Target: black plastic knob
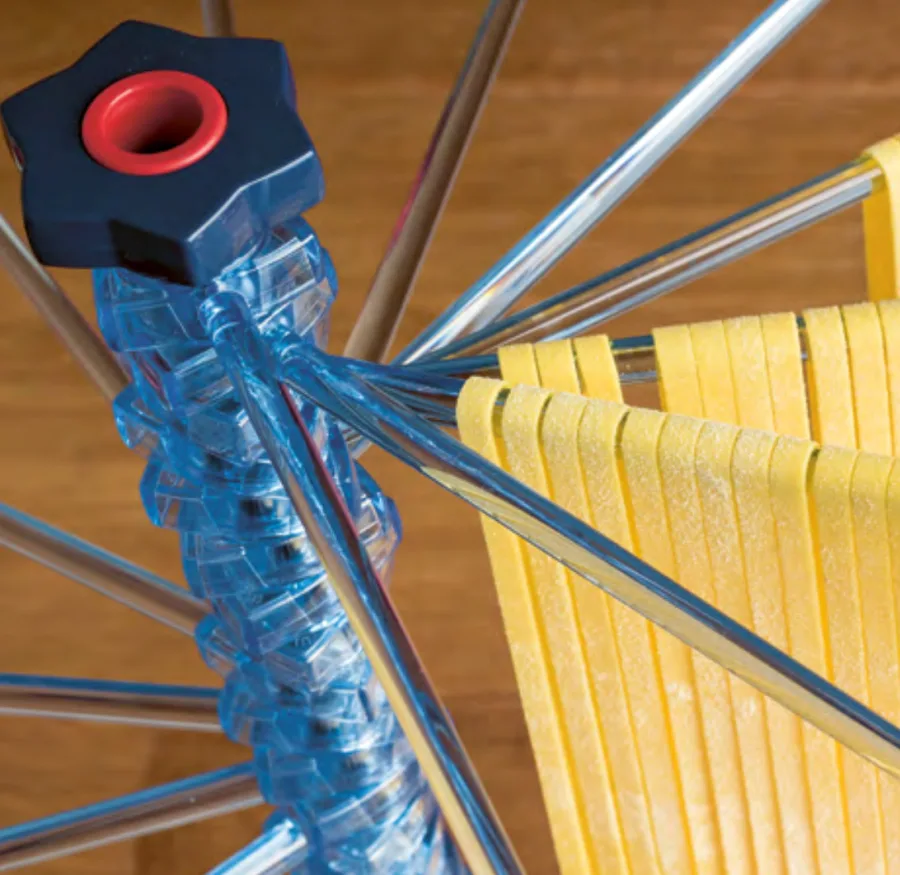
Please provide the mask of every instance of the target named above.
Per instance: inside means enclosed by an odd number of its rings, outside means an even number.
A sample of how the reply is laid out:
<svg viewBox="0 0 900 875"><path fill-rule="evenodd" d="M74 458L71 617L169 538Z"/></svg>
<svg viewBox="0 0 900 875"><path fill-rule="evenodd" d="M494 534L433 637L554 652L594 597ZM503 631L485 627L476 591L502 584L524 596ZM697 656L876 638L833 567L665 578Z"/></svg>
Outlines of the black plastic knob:
<svg viewBox="0 0 900 875"><path fill-rule="evenodd" d="M321 164L297 111L291 70L284 47L273 40L196 37L152 24L130 21L119 25L69 68L35 84L0 104L0 116L10 148L22 172L22 202L27 234L36 256L47 265L74 267L126 267L191 286L204 285L251 248L267 228L307 210L322 199L324 186Z"/></svg>

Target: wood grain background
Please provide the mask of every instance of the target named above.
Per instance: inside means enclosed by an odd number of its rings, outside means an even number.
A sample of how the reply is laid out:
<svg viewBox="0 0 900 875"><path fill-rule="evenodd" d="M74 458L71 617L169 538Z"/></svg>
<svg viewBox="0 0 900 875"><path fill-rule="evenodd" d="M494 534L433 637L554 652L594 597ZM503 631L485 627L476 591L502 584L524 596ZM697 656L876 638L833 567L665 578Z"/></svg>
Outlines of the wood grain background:
<svg viewBox="0 0 900 875"><path fill-rule="evenodd" d="M724 46L765 4L757 0L530 0L433 246L399 340L409 340ZM250 0L238 1L238 26L245 35L276 36L286 43L295 66L301 110L324 161L329 194L309 217L334 257L343 288L334 313L333 347L341 348L482 10L482 0ZM835 0L552 274L534 295L549 294L850 159L867 145L900 129L900 59L895 40L900 8L889 0ZM556 871L476 518L396 464L373 452L366 460L404 512L406 531L393 586L397 602L531 873ZM0 276L0 499L177 579L177 540L146 522L136 493L141 463L121 447L104 404L9 282ZM0 552L0 670L186 683L213 683L190 642L7 552ZM13 823L245 758L245 751L208 737L4 717L0 722L0 825ZM864 295L859 212L845 214L610 325L612 335L642 332L654 324L857 299ZM124 17L142 18L199 33L198 5L182 0L45 0L29 3L0 0L0 98L60 68ZM35 867L40 873L202 873L252 836L263 813L253 812ZM0 210L19 226L16 171L4 156L0 161ZM87 275L60 270L59 278L85 312L92 308Z"/></svg>

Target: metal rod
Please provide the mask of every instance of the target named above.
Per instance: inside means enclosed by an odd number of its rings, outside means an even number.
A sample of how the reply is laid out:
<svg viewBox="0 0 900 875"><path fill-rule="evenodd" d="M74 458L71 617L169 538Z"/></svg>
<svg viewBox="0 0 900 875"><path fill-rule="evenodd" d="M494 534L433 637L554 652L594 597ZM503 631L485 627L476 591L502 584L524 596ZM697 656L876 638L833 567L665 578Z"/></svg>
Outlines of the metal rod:
<svg viewBox="0 0 900 875"><path fill-rule="evenodd" d="M481 355L513 343L560 339L575 336L669 293L715 270L774 243L864 200L883 182L882 169L871 159L863 158L662 247L631 262L578 285L492 325L466 336L440 350L440 359Z"/></svg>
<svg viewBox="0 0 900 875"><path fill-rule="evenodd" d="M422 420L355 375L341 360L299 344L286 350L280 368L282 378L294 391L348 424L366 438L498 522L666 630L895 777L900 777L900 730L851 697L604 536L428 422Z"/></svg>
<svg viewBox="0 0 900 875"><path fill-rule="evenodd" d="M426 379L436 376L459 376L464 378L475 375L490 376L497 376L499 372L499 357L496 352L476 356L422 361L409 365L401 366L413 379L420 374Z"/></svg>
<svg viewBox="0 0 900 875"><path fill-rule="evenodd" d="M374 277L364 304L344 349L344 356L371 361L384 361L394 338L423 259L450 193L463 158L525 0L491 0L457 80L440 117L409 196L394 230L386 253Z"/></svg>
<svg viewBox="0 0 900 875"><path fill-rule="evenodd" d="M204 34L212 37L234 37L236 34L231 0L201 0Z"/></svg>
<svg viewBox="0 0 900 875"><path fill-rule="evenodd" d="M464 358L456 358L386 370L374 364L348 361L346 366L360 376L403 402L407 407L434 422L452 423L456 420L440 414L439 408L446 410L454 403L466 379L475 376L502 377L498 354L494 353ZM613 339L609 343L621 385L658 382L659 377L656 360L655 341L652 334ZM805 323L802 316L796 317L801 359L805 362L807 355L807 341ZM402 379L395 376L396 370L402 371Z"/></svg>
<svg viewBox="0 0 900 875"><path fill-rule="evenodd" d="M208 606L185 590L119 557L23 513L7 505L0 504L0 543L25 556L191 637L197 623L208 614Z"/></svg>
<svg viewBox="0 0 900 875"><path fill-rule="evenodd" d="M455 411L456 401L465 382L462 378L432 373L425 369L414 366L385 365L352 359L344 359L352 370L365 379L369 380L402 402L406 406L432 421L454 426L456 420Z"/></svg>
<svg viewBox="0 0 900 875"><path fill-rule="evenodd" d="M35 307L48 325L55 332L107 401L112 402L129 383L129 379L109 349L47 271L38 263L33 254L4 218L0 214L0 263L23 293Z"/></svg>
<svg viewBox="0 0 900 875"><path fill-rule="evenodd" d="M697 78L523 238L400 354L398 361L412 362L446 345L470 330L481 328L506 312L603 218L617 205L783 42L823 4L825 0L777 0L713 61Z"/></svg>
<svg viewBox="0 0 900 875"><path fill-rule="evenodd" d="M371 367L362 367L370 363L346 363L355 373L404 403L407 407L433 421L451 421L435 419L434 405L438 403L445 408L454 403L466 379L475 376L498 378L502 377L498 354L491 353L467 358L456 358L403 367L405 380L396 380L393 375ZM656 382L658 378L654 338L651 334L610 340L611 351L622 385ZM804 342L802 320L798 318L798 327L801 332L801 347Z"/></svg>
<svg viewBox="0 0 900 875"><path fill-rule="evenodd" d="M462 358L418 365L394 366L349 359L343 359L347 368L400 402L411 411L422 416L432 423L456 426L456 402L467 378L474 376L501 377L499 361L497 354L469 358ZM652 335L611 341L614 361L622 384L653 382L657 379L654 341ZM342 423L346 438L355 444L362 440L356 432Z"/></svg>
<svg viewBox="0 0 900 875"><path fill-rule="evenodd" d="M263 803L251 764L244 764L147 789L70 811L0 830L0 871L9 871L113 843L169 829L255 806Z"/></svg>
<svg viewBox="0 0 900 875"><path fill-rule="evenodd" d="M655 343L652 335L647 335L615 340L611 344L613 355L621 385L657 382L658 378L656 363Z"/></svg>
<svg viewBox="0 0 900 875"><path fill-rule="evenodd" d="M657 367L654 337L651 335L644 335L613 340L611 344L614 359L621 385L649 383L657 382L659 378ZM804 318L797 316L797 326L801 361L807 361L807 338Z"/></svg>
<svg viewBox="0 0 900 875"><path fill-rule="evenodd" d="M209 872L208 875L288 875L295 871L300 872L304 871L301 865L309 853L309 844L303 832L294 820L280 816L275 822L269 825L259 837L233 856Z"/></svg>
<svg viewBox="0 0 900 875"><path fill-rule="evenodd" d="M457 400L466 380L473 376L502 377L497 354L470 358L462 358L418 365L396 366L344 359L344 365L352 372L380 389L412 411L434 423L453 426L456 422L455 408ZM655 382L657 377L654 338L650 335L611 340L611 348L621 384ZM344 424L345 432L360 439L358 434ZM802 319L798 319L798 325L802 333ZM805 341L801 332L801 349Z"/></svg>
<svg viewBox="0 0 900 875"><path fill-rule="evenodd" d="M410 743L470 871L476 875L505 875L524 871L475 772L450 717L440 701L354 527L353 521L298 410L274 378L274 362L255 332L242 298L233 294L221 294L204 304L208 333L318 555Z"/></svg>
<svg viewBox="0 0 900 875"><path fill-rule="evenodd" d="M34 675L0 674L0 715L33 716L206 732L221 732L217 710L219 691L211 688L137 683Z"/></svg>

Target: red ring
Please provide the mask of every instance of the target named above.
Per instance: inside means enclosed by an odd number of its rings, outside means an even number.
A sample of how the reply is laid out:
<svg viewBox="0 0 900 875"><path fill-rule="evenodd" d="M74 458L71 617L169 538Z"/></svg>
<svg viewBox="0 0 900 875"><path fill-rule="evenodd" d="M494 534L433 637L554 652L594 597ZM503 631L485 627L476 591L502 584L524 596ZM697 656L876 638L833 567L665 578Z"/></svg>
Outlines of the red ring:
<svg viewBox="0 0 900 875"><path fill-rule="evenodd" d="M165 174L188 167L210 153L221 140L226 130L228 115L225 103L218 91L207 81L188 73L160 70L131 75L109 86L92 101L82 121L82 140L87 151L98 163L111 170L126 174L143 176Z"/></svg>

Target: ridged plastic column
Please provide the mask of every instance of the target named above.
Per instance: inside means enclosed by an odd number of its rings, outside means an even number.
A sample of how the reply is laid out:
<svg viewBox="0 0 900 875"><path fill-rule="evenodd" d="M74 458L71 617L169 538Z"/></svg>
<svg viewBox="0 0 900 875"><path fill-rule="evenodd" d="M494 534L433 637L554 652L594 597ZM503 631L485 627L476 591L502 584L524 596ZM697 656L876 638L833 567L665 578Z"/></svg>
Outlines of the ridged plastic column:
<svg viewBox="0 0 900 875"><path fill-rule="evenodd" d="M9 141L23 169L23 203L30 243L44 263L94 267L95 300L101 332L133 379L113 405L124 441L147 458L139 493L153 523L178 532L188 585L212 608L195 636L206 662L226 678L219 714L228 737L251 746L262 793L280 809L276 827L283 831L286 817L304 833L294 871L318 873L456 873L465 871L409 745L203 329L197 310L208 295L224 288L242 295L263 337L288 329L311 344L325 345L336 282L330 258L301 214L322 198L321 167L295 109L291 75L282 46L266 40L201 39L130 21L106 36L73 67L13 97L0 108ZM335 422L297 399L377 569L386 578L401 534L395 507L351 456Z"/></svg>

